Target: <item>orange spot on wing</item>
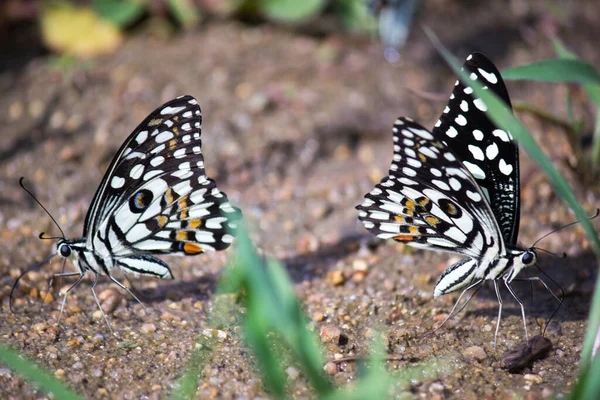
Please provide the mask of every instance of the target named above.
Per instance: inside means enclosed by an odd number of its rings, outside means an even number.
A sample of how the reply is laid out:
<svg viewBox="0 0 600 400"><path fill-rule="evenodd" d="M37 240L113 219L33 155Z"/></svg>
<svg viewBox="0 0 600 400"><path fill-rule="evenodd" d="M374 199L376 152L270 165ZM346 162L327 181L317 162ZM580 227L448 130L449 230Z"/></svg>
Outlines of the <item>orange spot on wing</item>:
<svg viewBox="0 0 600 400"><path fill-rule="evenodd" d="M193 254L197 254L203 252L203 249L199 246L195 244L191 243L185 243L183 247L183 248L186 253Z"/></svg>
<svg viewBox="0 0 600 400"><path fill-rule="evenodd" d="M411 241L415 238L413 236L407 235L398 235L393 237L393 239L397 241Z"/></svg>
<svg viewBox="0 0 600 400"><path fill-rule="evenodd" d="M430 225L434 226L440 222L441 221L437 218L432 216L427 216L425 219L426 222Z"/></svg>
<svg viewBox="0 0 600 400"><path fill-rule="evenodd" d="M181 241L187 240L187 232L182 230L178 230L176 236L176 240Z"/></svg>
<svg viewBox="0 0 600 400"><path fill-rule="evenodd" d="M168 219L166 216L160 215L155 218L160 228L163 228L167 223Z"/></svg>
<svg viewBox="0 0 600 400"><path fill-rule="evenodd" d="M169 141L169 150L174 150L177 146L177 139L173 139Z"/></svg>
<svg viewBox="0 0 600 400"><path fill-rule="evenodd" d="M427 159L426 158L423 154L419 153L418 152L418 157L421 161L421 162L425 163Z"/></svg>
<svg viewBox="0 0 600 400"><path fill-rule="evenodd" d="M173 190L170 188L168 188L164 195L164 198L167 205L169 205L174 201Z"/></svg>
<svg viewBox="0 0 600 400"><path fill-rule="evenodd" d="M179 200L178 198L178 210L181 210L187 208L188 205L187 200L187 196L183 197L182 196Z"/></svg>
<svg viewBox="0 0 600 400"><path fill-rule="evenodd" d="M397 215L394 217L396 221L401 223L404 222L404 217L402 216Z"/></svg>
<svg viewBox="0 0 600 400"><path fill-rule="evenodd" d="M195 220L188 220L187 223L186 229L194 229L200 227L202 224L202 220L197 219Z"/></svg>
<svg viewBox="0 0 600 400"><path fill-rule="evenodd" d="M418 232L418 227L416 226L410 226L409 229L409 233L412 234L416 235L420 232Z"/></svg>
<svg viewBox="0 0 600 400"><path fill-rule="evenodd" d="M187 219L189 215L189 211L188 210L184 210L180 212L179 219Z"/></svg>

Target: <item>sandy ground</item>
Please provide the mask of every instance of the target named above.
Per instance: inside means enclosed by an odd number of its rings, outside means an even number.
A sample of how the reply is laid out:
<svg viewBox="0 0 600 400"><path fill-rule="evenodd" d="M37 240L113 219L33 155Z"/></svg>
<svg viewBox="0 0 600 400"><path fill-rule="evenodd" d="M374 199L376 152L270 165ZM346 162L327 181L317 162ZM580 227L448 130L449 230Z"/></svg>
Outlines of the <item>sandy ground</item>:
<svg viewBox="0 0 600 400"><path fill-rule="evenodd" d="M117 336L110 337L87 284L79 286L69 298L60 327L57 322L61 298L56 293L70 281L55 281L50 296L43 297L49 278L62 267L57 261L24 277L15 298L16 315L8 312L8 293L21 270L53 252L53 242L36 239L40 231L58 234L51 221L17 185L21 175L72 238L80 235L90 201L108 163L125 137L154 108L177 95L190 94L198 99L204 114L203 145L207 170L251 222L254 240L269 254L284 261L316 333L320 334L326 359L365 353L379 328L395 361L387 363L390 371L432 360L446 360L436 371L406 387L392 387L391 395L425 398L546 398L568 392L576 377L579 355L597 266L579 226L549 237L539 245L556 252L569 252L566 260L543 255L539 264L565 291L565 302L546 333L555 346L547 358L516 375L500 369L501 354L524 340L519 306L507 299L496 351L492 346L498 304L491 287L481 291L464 312L430 337L420 338L448 314L457 295L433 299L432 290L439 274L457 258L376 241L359 225L354 207L387 171L392 155L391 126L396 117L406 114L430 128L443 108L455 80L419 28L415 28L398 65L387 64L377 43L349 36L312 37L269 26L247 26L235 23L211 23L200 30L163 41L134 34L116 54L68 72L51 68L46 58L35 58L22 67L0 73L1 142L0 153L0 340L20 350L89 398L163 398L172 391L197 340L216 333L215 351L205 367L197 397L268 398L239 329L230 325L219 333L203 331L215 301L214 288L229 252L191 257L165 257L176 275L175 281L130 280L148 307L148 311L103 279L98 290ZM593 1L563 10L558 23L550 22L542 4L513 2L491 9L459 3L430 2L419 21L432 27L460 58L475 50L483 51L501 68L552 57L552 47L540 31L557 29L571 47L590 62L600 66L600 58L593 46L599 30L592 19ZM548 231L574 219L527 156L521 155L522 202L520 242L527 246ZM572 157L563 131L529 116L522 118L572 184L578 197L590 211L598 204L598 188L589 186L566 165ZM565 86L509 82L512 100L527 100L553 114L565 116ZM557 304L542 286L515 285L527 305L529 332L536 335ZM7 369L0 368L0 397L37 398L44 397ZM332 380L343 387L357 376L357 366L351 362L328 368ZM292 364L290 394L298 399L314 395ZM575 93L576 110L590 122L590 110L580 105L583 95ZM440 94L432 99L408 89ZM463 22L466 12L473 16L468 25Z"/></svg>

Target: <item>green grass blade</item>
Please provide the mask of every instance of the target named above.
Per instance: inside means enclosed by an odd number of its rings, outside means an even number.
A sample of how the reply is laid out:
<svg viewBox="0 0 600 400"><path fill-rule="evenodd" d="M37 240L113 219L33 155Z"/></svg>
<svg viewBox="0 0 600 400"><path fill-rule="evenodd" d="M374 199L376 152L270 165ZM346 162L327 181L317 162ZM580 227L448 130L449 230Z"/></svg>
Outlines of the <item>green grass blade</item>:
<svg viewBox="0 0 600 400"><path fill-rule="evenodd" d="M600 398L600 379L597 378L600 377L600 357L595 357L591 365L580 374L578 382L571 393L568 399L575 400L595 400Z"/></svg>
<svg viewBox="0 0 600 400"><path fill-rule="evenodd" d="M16 373L25 378L31 383L37 386L44 392L48 394L52 394L54 398L67 400L72 399L82 399L71 389L63 383L50 375L49 373L38 366L33 362L23 357L6 345L0 343L0 361Z"/></svg>
<svg viewBox="0 0 600 400"><path fill-rule="evenodd" d="M142 17L149 5L147 3L139 1L124 0L94 0L92 4L96 12L104 19L123 29Z"/></svg>
<svg viewBox="0 0 600 400"><path fill-rule="evenodd" d="M550 82L571 82L583 84L600 84L600 75L596 69L589 64L579 60L559 58L559 59L546 60L525 65L509 68L502 71L502 77L506 80L528 80Z"/></svg>
<svg viewBox="0 0 600 400"><path fill-rule="evenodd" d="M510 131L518 142L545 173L548 177L556 192L575 213L581 224L590 242L592 249L596 255L596 258L600 260L600 243L598 235L588 217L565 180L556 169L550 160L541 150L531 135L525 127L510 111L506 109L503 102L495 95L484 89L478 81L471 81L465 73L461 71L461 66L445 47L441 44L431 29L425 28L426 33L434 45L463 82L467 82L473 89L477 97L481 98L488 107L488 115L496 125L506 131ZM595 337L599 331L600 323L600 286L597 282L588 327L584 341L580 365L582 369L588 366L591 360Z"/></svg>
<svg viewBox="0 0 600 400"><path fill-rule="evenodd" d="M258 0L258 3L261 10L267 17L273 20L290 23L297 23L309 19L317 14L326 6L326 0L304 0L300 1L296 0Z"/></svg>
<svg viewBox="0 0 600 400"><path fill-rule="evenodd" d="M258 256L250 239L244 229L240 229L236 241L236 270L242 277L248 304L244 328L248 342L255 350L261 366L265 380L280 398L285 384L285 377L281 371L280 358L273 350L273 335L287 346L317 393L322 396L331 392L333 388L322 369L321 351L314 336L307 328L307 320L304 316L289 277L279 262Z"/></svg>
<svg viewBox="0 0 600 400"><path fill-rule="evenodd" d="M596 105L596 113L591 156L592 164L592 168L597 168L600 163L600 89L599 85L589 84L582 85L588 96ZM577 55L571 51L557 38L552 38L553 45L558 56L563 59L569 59L574 60L578 59Z"/></svg>

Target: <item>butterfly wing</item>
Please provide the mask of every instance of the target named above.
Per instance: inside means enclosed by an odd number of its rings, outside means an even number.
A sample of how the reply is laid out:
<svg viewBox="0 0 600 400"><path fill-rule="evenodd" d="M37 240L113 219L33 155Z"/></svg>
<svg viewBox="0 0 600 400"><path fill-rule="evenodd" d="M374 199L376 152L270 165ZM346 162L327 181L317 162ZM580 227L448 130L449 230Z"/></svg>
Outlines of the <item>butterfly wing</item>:
<svg viewBox="0 0 600 400"><path fill-rule="evenodd" d="M519 227L519 167L518 148L511 135L497 127L486 115L487 106L479 99L472 97L473 89L458 80L448 103L433 131L436 137L442 138L466 167L487 196L506 243L512 245L516 244ZM506 87L499 72L492 62L480 53L473 53L466 60L462 69L469 74L471 80L476 80L493 92L511 109L511 104Z"/></svg>
<svg viewBox="0 0 600 400"><path fill-rule="evenodd" d="M196 254L209 250L220 250L229 246L235 233L236 222L241 216L241 212L230 204L225 194L218 189L214 181L206 177L200 139L202 116L197 101L189 96L182 96L163 105L148 116L134 131L121 147L110 165L94 198L86 219L84 230L87 245L102 254L104 250L117 257L140 253L171 253Z"/></svg>
<svg viewBox="0 0 600 400"><path fill-rule="evenodd" d="M458 253L477 259L484 257L490 259L505 251L502 237L489 204L472 176L450 148L443 143L441 138L409 119L400 117L394 125L394 157L388 176L365 196L364 202L358 206L360 220L369 231L383 239L393 239L413 246Z"/></svg>

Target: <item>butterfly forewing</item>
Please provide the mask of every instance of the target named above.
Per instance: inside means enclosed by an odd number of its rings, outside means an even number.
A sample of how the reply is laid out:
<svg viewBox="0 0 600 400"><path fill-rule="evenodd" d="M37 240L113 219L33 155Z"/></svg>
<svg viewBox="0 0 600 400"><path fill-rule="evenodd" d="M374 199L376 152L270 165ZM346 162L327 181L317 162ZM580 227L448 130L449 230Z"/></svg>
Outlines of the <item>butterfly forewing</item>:
<svg viewBox="0 0 600 400"><path fill-rule="evenodd" d="M442 141L441 137L406 118L399 118L394 126L394 159L388 176L369 193L365 197L365 201L357 207L360 219L368 230L384 240L390 238L416 246L454 252L478 258L487 248L493 247L495 252L501 251L502 241L491 210L487 201L473 178L456 156Z"/></svg>
<svg viewBox="0 0 600 400"><path fill-rule="evenodd" d="M440 138L447 144L470 172L487 197L506 243L512 245L516 243L519 225L519 182L518 149L510 134L498 128L486 115L487 107L481 100L473 97L473 89L458 80L449 101L433 131ZM492 62L480 53L472 53L463 64L463 70L468 73L471 80L476 80L489 90L493 91L511 109L511 104L507 90L499 72Z"/></svg>
<svg viewBox="0 0 600 400"><path fill-rule="evenodd" d="M151 114L136 129L125 142L110 166L94 199L86 220L84 235L96 250L107 248L114 256L124 256L137 253L174 253L197 254L207 250L220 250L230 246L236 227L235 223L240 217L240 212L228 202L227 198L205 174L203 156L201 150L201 111L195 99L189 96L183 96L165 104Z"/></svg>

